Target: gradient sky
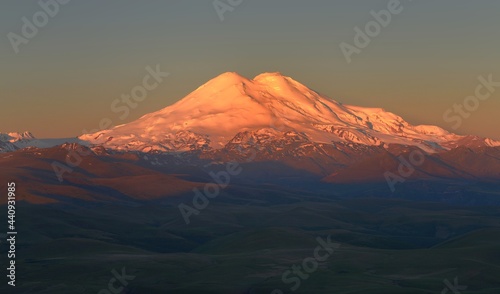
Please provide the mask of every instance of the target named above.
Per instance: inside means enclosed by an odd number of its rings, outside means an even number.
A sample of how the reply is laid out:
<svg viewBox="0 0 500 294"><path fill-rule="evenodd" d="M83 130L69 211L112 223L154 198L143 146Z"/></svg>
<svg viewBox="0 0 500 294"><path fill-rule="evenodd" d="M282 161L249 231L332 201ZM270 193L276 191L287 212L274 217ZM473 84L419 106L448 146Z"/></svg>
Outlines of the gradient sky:
<svg viewBox="0 0 500 294"><path fill-rule="evenodd" d="M246 0L232 11L224 14L224 21L220 21L211 1L180 0L176 1L121 1L73 0L61 7L59 13L15 54L7 37L8 32L21 33L22 17L32 18L33 14L41 9L37 1L6 0L0 3L0 55L1 59L0 86L0 132L29 130L39 137L71 137L80 135L83 129L97 129L100 119L109 118L117 125L172 104L205 82L223 72L234 71L251 78L262 72L279 71L336 100L348 104L384 108L399 115L414 124L433 124L452 130L451 125L443 120L443 113L455 103L462 103L465 97L473 94L479 75L493 74L494 80L500 81L500 0L401 1L403 9L359 55L353 55L353 63L347 64L339 47L340 42L353 43L355 26L363 27L372 17L369 11L385 9L389 0L340 1ZM171 75L122 121L110 108L111 102L141 83L146 66L158 64ZM461 134L473 134L500 139L500 88L454 131Z"/></svg>

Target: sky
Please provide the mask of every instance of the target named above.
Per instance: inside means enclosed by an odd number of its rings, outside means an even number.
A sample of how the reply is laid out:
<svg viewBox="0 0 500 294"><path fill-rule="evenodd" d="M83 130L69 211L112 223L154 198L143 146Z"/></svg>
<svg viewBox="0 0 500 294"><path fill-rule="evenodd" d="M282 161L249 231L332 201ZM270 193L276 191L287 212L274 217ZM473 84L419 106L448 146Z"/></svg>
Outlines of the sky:
<svg viewBox="0 0 500 294"><path fill-rule="evenodd" d="M368 107L380 107L397 114L413 124L432 124L460 134L472 134L500 140L500 88L496 85L482 88L478 91L489 98L481 100L475 97L480 77L500 82L500 1L492 0L469 1L465 0L419 1L403 0L389 12L391 19L377 30L372 12L389 11L390 0L309 1L289 0L217 0L223 12L217 12L213 1L179 0L175 1L87 0L72 0L65 4L58 4L58 10L45 21L39 1L4 0L0 4L0 132L30 131L38 138L74 137L98 127L102 119L109 119L115 125L126 123L176 102L207 81L224 72L230 71L251 78L263 72L280 72L339 102ZM123 117L112 111L112 103L142 84L145 76L149 74L148 67L170 73ZM373 29L368 46L357 46L348 63L340 44L355 46L356 27L363 31L370 22ZM38 17L36 34L23 27L23 19L33 23L34 16ZM469 102L466 113L460 113L452 107L462 105ZM56 0L41 0L41 3L52 3ZM19 37L13 42L13 34Z"/></svg>

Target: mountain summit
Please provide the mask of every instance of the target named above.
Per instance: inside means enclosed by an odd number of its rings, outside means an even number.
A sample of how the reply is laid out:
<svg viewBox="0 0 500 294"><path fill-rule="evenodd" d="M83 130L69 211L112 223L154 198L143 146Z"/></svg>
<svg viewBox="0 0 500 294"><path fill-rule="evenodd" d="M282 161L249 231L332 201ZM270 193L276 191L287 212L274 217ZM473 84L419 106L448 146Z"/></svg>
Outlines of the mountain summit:
<svg viewBox="0 0 500 294"><path fill-rule="evenodd" d="M467 142L466 137L453 134L437 126L411 125L402 118L380 108L368 108L345 105L320 94L291 78L278 73L262 73L251 80L233 72L226 72L212 79L176 103L161 110L146 115L133 122L95 133L81 136L81 140L111 149L148 152L153 151L167 152L172 151L213 150L221 149L239 135L250 132L265 133L269 136L278 136L278 133L293 132L311 142L324 143L340 142L387 147L391 144L414 146L431 153L454 148L462 142ZM500 146L499 142L481 139L479 143L488 146Z"/></svg>

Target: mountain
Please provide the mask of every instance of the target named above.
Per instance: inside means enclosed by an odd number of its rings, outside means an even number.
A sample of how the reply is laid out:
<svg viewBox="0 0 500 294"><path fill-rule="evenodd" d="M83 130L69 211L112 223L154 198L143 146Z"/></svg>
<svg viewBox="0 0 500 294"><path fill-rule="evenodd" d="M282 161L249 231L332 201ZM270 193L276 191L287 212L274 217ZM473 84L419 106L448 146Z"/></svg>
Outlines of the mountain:
<svg viewBox="0 0 500 294"><path fill-rule="evenodd" d="M72 138L50 139L38 139L30 132L26 131L19 133L20 132L0 133L0 153L10 152L28 147L48 148L60 145L66 143L86 143L81 141L77 138Z"/></svg>
<svg viewBox="0 0 500 294"><path fill-rule="evenodd" d="M13 132L9 133L0 133L0 152L8 152L16 150L20 148L24 148L27 144L35 138L30 132L16 133L18 132Z"/></svg>
<svg viewBox="0 0 500 294"><path fill-rule="evenodd" d="M224 73L203 85L173 105L146 115L130 123L76 138L38 140L29 133L12 133L0 135L0 152L12 152L3 158L2 166L13 168L12 172L18 173L26 166L39 166L26 172L25 177L49 177L47 181L58 183L50 163L56 162L68 165L68 157L72 148L90 148L91 156L83 156L82 162L64 176L65 184L70 183L79 187L85 185L85 190L94 185L101 187L104 196L110 188L114 194L134 198L142 197L153 199L170 195L157 185L163 181L179 187L193 187L198 183L214 181L206 174L225 167L225 163L238 161L244 169L245 177L233 179L231 183L250 184L260 182L285 184L314 183L385 183L388 172L398 178L398 183L405 180L495 182L500 181L500 142L475 136L462 136L454 134L436 126L412 125L399 116L379 108L366 108L343 104L319 94L289 77L276 73L264 73L250 80L235 73ZM423 163L411 167L412 172L401 177L402 167L416 151L426 158ZM150 188L148 192L128 194L133 186L142 182ZM47 197L45 193L38 192L38 197ZM128 169L125 175L121 168ZM127 164L121 164L126 158Z"/></svg>
<svg viewBox="0 0 500 294"><path fill-rule="evenodd" d="M415 146L429 153L439 152L470 144L480 146L500 146L500 142L481 138L453 134L437 126L420 125L416 126L412 125L399 116L379 108L367 108L342 104L318 93L289 77L284 76L279 73L263 73L250 80L236 73L224 73L206 83L176 103L159 111L148 114L133 122L115 127L111 129L81 136L82 141L116 150L150 152L150 151L171 152L199 151L203 152L220 150L232 144L254 144L257 137L269 141L283 140L283 135L291 140L300 140L304 145L317 144L352 144L370 146L381 146L388 149L390 145Z"/></svg>

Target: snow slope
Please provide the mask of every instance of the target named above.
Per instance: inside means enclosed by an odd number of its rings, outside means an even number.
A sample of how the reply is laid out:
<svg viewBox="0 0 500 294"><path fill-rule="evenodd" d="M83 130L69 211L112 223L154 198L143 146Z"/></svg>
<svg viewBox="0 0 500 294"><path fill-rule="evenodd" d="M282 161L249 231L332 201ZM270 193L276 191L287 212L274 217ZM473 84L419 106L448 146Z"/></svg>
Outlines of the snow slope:
<svg viewBox="0 0 500 294"><path fill-rule="evenodd" d="M256 132L260 130L273 129L280 132L294 131L307 137L310 141L320 143L349 142L373 146L386 146L393 144L416 146L428 152L436 152L453 148L466 141L468 137L456 135L436 126L413 126L397 115L378 108L367 108L343 104L321 95L289 77L284 76L279 73L263 73L250 80L236 73L229 72L222 74L203 85L176 103L161 110L146 115L133 122L95 133L83 135L80 139L90 144L101 145L109 149L143 151L181 151L218 149L222 148L238 134L242 132ZM489 139L478 139L486 146L500 146L500 143Z"/></svg>

